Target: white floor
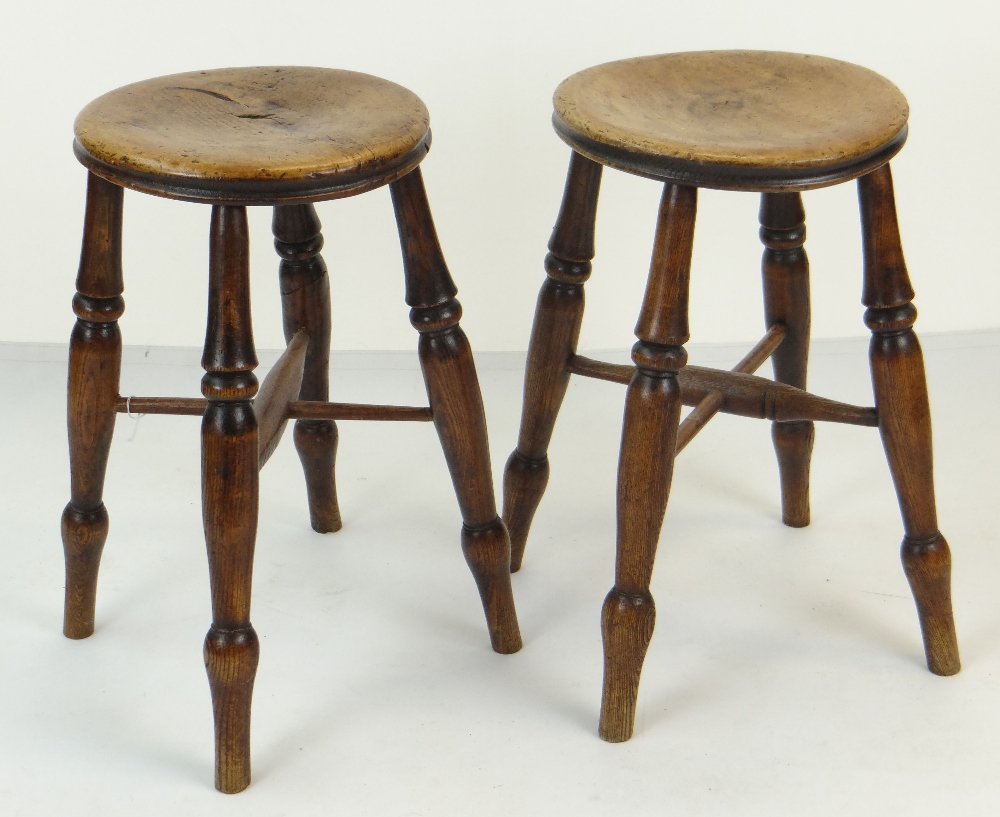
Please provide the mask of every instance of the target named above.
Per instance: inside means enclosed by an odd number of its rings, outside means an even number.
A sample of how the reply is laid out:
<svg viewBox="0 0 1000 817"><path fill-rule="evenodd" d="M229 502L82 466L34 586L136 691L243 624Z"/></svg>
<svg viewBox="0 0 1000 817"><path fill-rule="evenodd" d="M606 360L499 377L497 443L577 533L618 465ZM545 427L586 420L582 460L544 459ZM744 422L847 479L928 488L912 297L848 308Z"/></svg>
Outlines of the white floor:
<svg viewBox="0 0 1000 817"><path fill-rule="evenodd" d="M601 681L600 605L613 577L615 471L623 388L574 378L551 448L552 474L515 587L525 648L513 657L490 652L476 590L459 551L459 514L435 434L428 425L342 423L338 470L344 530L322 537L308 527L302 476L289 438L264 470L252 618L263 644L253 709L253 785L235 798L213 790L211 709L200 649L210 618L199 502L199 438L196 418L120 418L105 493L113 524L102 566L96 635L79 643L61 637L62 559L58 522L68 491L62 362L0 361L4 391L0 470L3 567L0 589L0 813L7 815L667 815L994 815L1000 812L1000 540L997 464L1000 459L1000 333L924 338L934 413L939 515L955 556L954 593L964 669L956 678L935 678L924 667L916 615L898 559L901 524L876 431L824 425L818 430L812 481L813 527L797 531L780 525L776 472L767 424L720 415L679 460L652 589L658 608L657 628L644 668L635 738L612 746L595 736ZM496 357L480 356L497 480L517 433L522 373ZM823 395L868 403L871 399L863 341L816 344L810 386ZM196 356L128 352L122 393L197 395L200 373ZM338 370L334 399L420 404L424 395L414 356L403 356L400 371ZM694 347L692 362L734 363L741 349Z"/></svg>

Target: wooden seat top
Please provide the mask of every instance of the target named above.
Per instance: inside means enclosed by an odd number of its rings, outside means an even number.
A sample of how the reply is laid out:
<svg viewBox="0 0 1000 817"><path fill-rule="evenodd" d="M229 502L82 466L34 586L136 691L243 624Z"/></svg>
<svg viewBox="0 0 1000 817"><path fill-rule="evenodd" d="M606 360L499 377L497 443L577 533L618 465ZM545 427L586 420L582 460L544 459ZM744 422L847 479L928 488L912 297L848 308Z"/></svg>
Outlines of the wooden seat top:
<svg viewBox="0 0 1000 817"><path fill-rule="evenodd" d="M88 104L76 119L74 149L80 161L95 173L121 185L159 195L196 201L252 204L340 197L376 187L404 175L421 161L430 145L429 113L420 99L405 88L377 77L349 71L304 67L245 67L183 73L140 82L114 90Z"/></svg>
<svg viewBox="0 0 1000 817"><path fill-rule="evenodd" d="M566 79L555 91L553 123L559 135L578 152L602 163L645 176L703 187L755 190L800 190L837 183L863 174L888 161L903 145L907 132L908 102L889 80L865 68L829 58L781 52L745 51L707 51L669 54L618 61L586 69Z"/></svg>

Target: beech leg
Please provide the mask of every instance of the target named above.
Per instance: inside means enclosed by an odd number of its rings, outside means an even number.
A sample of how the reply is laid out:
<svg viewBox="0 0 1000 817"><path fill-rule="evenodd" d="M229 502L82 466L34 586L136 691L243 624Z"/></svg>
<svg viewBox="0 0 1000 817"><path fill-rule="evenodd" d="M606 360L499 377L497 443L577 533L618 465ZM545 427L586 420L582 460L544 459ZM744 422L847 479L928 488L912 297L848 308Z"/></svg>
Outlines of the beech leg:
<svg viewBox="0 0 1000 817"><path fill-rule="evenodd" d="M594 232L602 166L574 152L571 159L561 208L548 245L550 250L545 259L546 279L538 296L525 373L523 408L518 443L505 466L503 518L511 534L511 571L520 570L530 525L544 492L549 476L548 448L558 413L571 378L566 363L576 351L585 305L584 284L590 277L594 252Z"/></svg>
<svg viewBox="0 0 1000 817"><path fill-rule="evenodd" d="M915 600L929 669L937 675L953 675L961 669L950 592L951 559L949 546L938 529L934 494L930 412L920 343L912 328L917 312L911 302L914 296L905 265L900 241L890 167L886 165L858 179L864 246L865 274L863 298L866 325L871 329L870 362L880 431L899 502L905 533L901 550L902 562Z"/></svg>
<svg viewBox="0 0 1000 817"><path fill-rule="evenodd" d="M811 321L808 260L803 246L806 234L804 211L800 193L764 193L761 198L760 217L760 238L765 247L762 260L762 270L766 327L781 323L786 329L785 338L772 356L775 380L805 390ZM778 462L781 486L783 523L793 527L804 527L810 523L809 472L815 432L813 422L773 422L772 437Z"/></svg>
<svg viewBox="0 0 1000 817"><path fill-rule="evenodd" d="M614 585L603 604L604 681L599 736L609 742L622 742L632 737L641 669L654 628L655 606L649 588L656 550L670 491L681 405L677 375L688 359L683 345L689 339L688 314L689 279L697 196L697 188L666 184L661 201L653 257L642 308L635 332L638 339L631 352L636 369L627 390L618 473L617 508L617 553Z"/></svg>
<svg viewBox="0 0 1000 817"><path fill-rule="evenodd" d="M249 289L249 246L246 207L217 205L212 208L210 253L208 324L203 362L202 393L208 401L202 424L202 478L203 520L208 553L213 619L203 647L213 704L216 747L216 788L225 793L238 793L250 784L250 707L260 645L249 619L254 548L258 521L258 429L252 403L258 384L253 372L257 364L252 335Z"/></svg>
<svg viewBox="0 0 1000 817"><path fill-rule="evenodd" d="M94 633L97 582L101 557L109 528L108 514L103 501L103 489L115 421L115 401L118 394L121 364L121 336L117 320L124 312L121 248L123 189L91 173L88 178L87 199L82 252L73 305L77 320L70 339L67 411L72 495L62 515L61 528L65 559L66 577L63 634L77 640Z"/></svg>
<svg viewBox="0 0 1000 817"><path fill-rule="evenodd" d="M463 518L462 549L479 589L494 651L513 654L522 646L510 579L510 544L507 529L496 511L484 408L471 348L459 324L462 309L455 297L457 292L439 246L419 167L390 185L403 255L407 303L411 308L410 321L420 334L418 352L430 404Z"/></svg>
<svg viewBox="0 0 1000 817"><path fill-rule="evenodd" d="M299 400L329 401L329 377L331 322L330 287L327 269L320 252L323 246L320 221L312 204L280 205L274 208L272 227L277 252L281 259L279 270L284 332L287 343L301 329L310 337ZM311 524L315 531L322 533L339 531L343 525L336 493L335 464L338 442L338 430L334 420L298 420L295 424L293 438L305 475Z"/></svg>

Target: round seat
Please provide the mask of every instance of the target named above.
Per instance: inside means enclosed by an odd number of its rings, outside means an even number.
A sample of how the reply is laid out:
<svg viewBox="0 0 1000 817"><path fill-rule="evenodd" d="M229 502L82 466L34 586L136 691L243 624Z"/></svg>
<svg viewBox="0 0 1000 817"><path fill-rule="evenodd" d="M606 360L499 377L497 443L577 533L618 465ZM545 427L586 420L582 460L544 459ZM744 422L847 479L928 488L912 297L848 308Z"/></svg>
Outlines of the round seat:
<svg viewBox="0 0 1000 817"><path fill-rule="evenodd" d="M907 132L908 105L902 93L887 79L865 68L829 58L780 52L742 51L704 51L644 57L598 65L571 76L558 87L554 96L554 127L572 148L591 159L635 174L699 187L764 191L799 190L825 186L860 176L888 161L903 146Z"/></svg>
<svg viewBox="0 0 1000 817"><path fill-rule="evenodd" d="M193 201L256 204L331 198L355 194L390 182L412 170L426 154L430 144L429 113L420 98L400 85L366 74L340 70L303 67L247 67L182 73L127 85L95 99L78 116L74 126L76 155L88 169L116 184L154 194Z"/></svg>

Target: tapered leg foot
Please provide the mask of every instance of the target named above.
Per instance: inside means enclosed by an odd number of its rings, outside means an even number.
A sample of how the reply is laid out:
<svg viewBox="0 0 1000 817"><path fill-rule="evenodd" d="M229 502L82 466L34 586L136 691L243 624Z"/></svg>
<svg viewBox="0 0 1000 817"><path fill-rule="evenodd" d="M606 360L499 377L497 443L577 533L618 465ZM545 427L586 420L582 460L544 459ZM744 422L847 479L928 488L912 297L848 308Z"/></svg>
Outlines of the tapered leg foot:
<svg viewBox="0 0 1000 817"><path fill-rule="evenodd" d="M252 693L259 657L259 641L254 629L250 625L236 630L220 630L212 627L207 634L204 645L204 658L211 691L216 737L215 786L222 793L234 794L244 790L251 782L250 759L250 717Z"/></svg>
<svg viewBox="0 0 1000 817"><path fill-rule="evenodd" d="M305 473L311 524L312 528L319 533L337 532L343 525L337 497L335 474L335 464L339 437L336 424L332 421L298 420L295 425L293 435L294 443Z"/></svg>
<svg viewBox="0 0 1000 817"><path fill-rule="evenodd" d="M810 466L815 434L813 422L780 423L775 421L772 425L772 438L778 462L782 496L782 520L785 525L793 527L804 527L810 525L810 497L809 484Z"/></svg>
<svg viewBox="0 0 1000 817"><path fill-rule="evenodd" d="M459 325L462 309L455 297L457 291L444 260L435 231L419 167L389 185L399 231L411 324L419 331L418 354L434 422L454 486L463 521L462 548L479 590L494 651L501 653L517 652L522 644L514 607L510 573L511 550L507 529L497 515L484 408L471 347Z"/></svg>
<svg viewBox="0 0 1000 817"><path fill-rule="evenodd" d="M632 738L636 709L636 703L642 666L655 626L655 604L649 593L631 594L612 589L606 597L602 611L602 631L605 661L604 666L604 681L599 730L600 737L607 742L623 742Z"/></svg>
<svg viewBox="0 0 1000 817"><path fill-rule="evenodd" d="M547 456L539 460L528 460L515 450L509 457L504 471L503 494L503 517L510 533L511 549L510 572L517 572L521 566L530 526L549 479L550 468Z"/></svg>
<svg viewBox="0 0 1000 817"><path fill-rule="evenodd" d="M865 277L862 301L866 305L865 322L872 331L870 359L873 387L883 445L896 490L905 533L900 556L916 603L929 670L938 675L953 675L961 669L952 609L950 585L951 563L950 548L938 529L934 488L930 410L921 347L913 328L917 315L900 242L890 168L886 165L858 179L864 241Z"/></svg>
<svg viewBox="0 0 1000 817"><path fill-rule="evenodd" d="M901 550L902 563L917 606L928 668L932 673L945 676L957 674L961 669L951 598L951 554L946 540L940 534L928 541L913 541L908 538L904 539Z"/></svg>
<svg viewBox="0 0 1000 817"><path fill-rule="evenodd" d="M525 373L523 406L517 447L508 460L504 478L504 520L510 530L512 546L511 571L520 569L530 526L547 484L549 469L547 451L557 417L570 380L567 364L576 349L581 328L585 303L584 284L591 275L596 214L602 171L601 165L574 152L571 158L561 207L549 243L544 265L547 276L538 295Z"/></svg>
<svg viewBox="0 0 1000 817"><path fill-rule="evenodd" d="M72 639L84 639L94 633L97 584L100 561L109 528L109 516L102 502L98 509L88 512L81 512L74 509L71 504L66 506L62 516L62 531L66 568L66 581L63 631L65 636Z"/></svg>
<svg viewBox="0 0 1000 817"><path fill-rule="evenodd" d="M116 416L115 403L119 388L122 340L117 321L124 311L121 257L123 189L91 173L88 181L84 236L73 308L78 317L70 338L67 412L71 482L71 498L62 515L61 528L65 559L66 580L63 633L69 638L84 639L94 633L97 580L101 558L109 527L108 513L103 501L103 489Z"/></svg>
<svg viewBox="0 0 1000 817"><path fill-rule="evenodd" d="M329 276L326 265L320 253L324 245L320 221L312 203L275 206L272 223L276 251L281 259L279 273L285 339L288 343L300 330L309 335L299 400L327 401L329 396L330 339L331 335L331 302ZM337 424L331 420L298 420L295 425L293 439L304 471L312 529L320 533L336 532L343 527L337 497L335 471L338 436Z"/></svg>
<svg viewBox="0 0 1000 817"><path fill-rule="evenodd" d="M461 537L463 553L476 582L482 600L493 650L498 653L509 654L519 651L522 645L507 566L509 557L509 542L506 528L498 517L491 526L483 529L472 530L463 525Z"/></svg>

